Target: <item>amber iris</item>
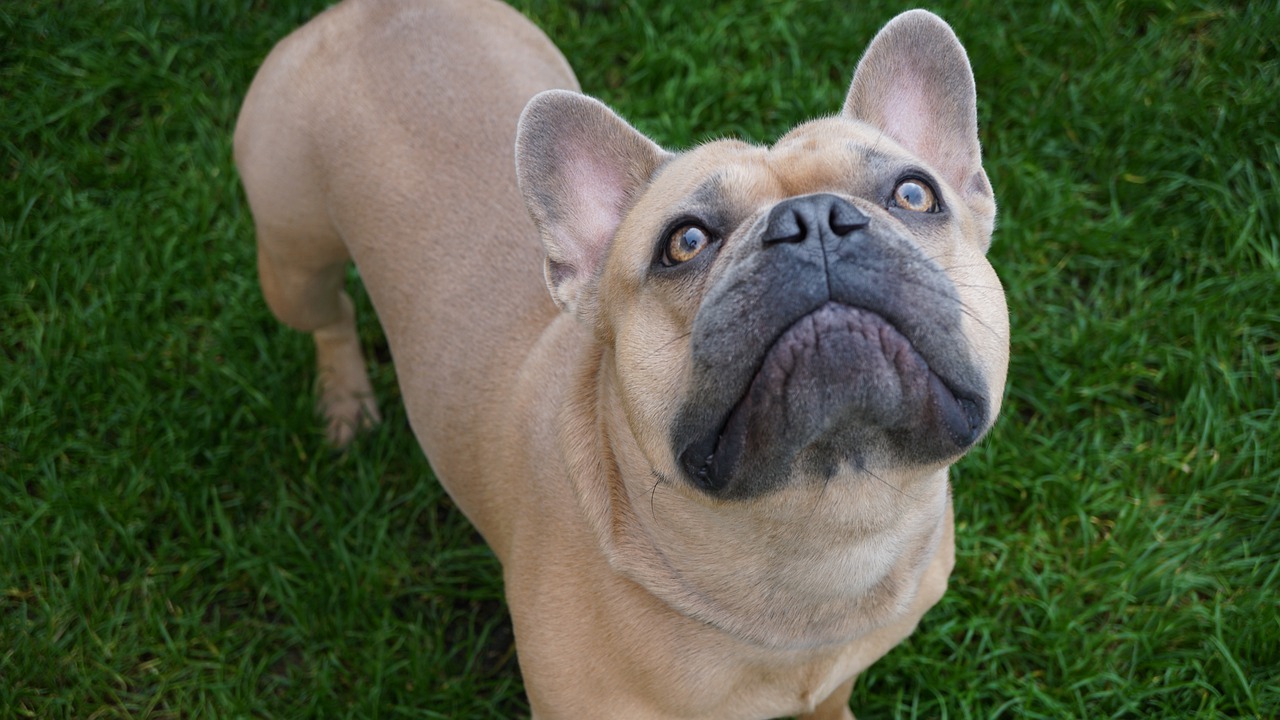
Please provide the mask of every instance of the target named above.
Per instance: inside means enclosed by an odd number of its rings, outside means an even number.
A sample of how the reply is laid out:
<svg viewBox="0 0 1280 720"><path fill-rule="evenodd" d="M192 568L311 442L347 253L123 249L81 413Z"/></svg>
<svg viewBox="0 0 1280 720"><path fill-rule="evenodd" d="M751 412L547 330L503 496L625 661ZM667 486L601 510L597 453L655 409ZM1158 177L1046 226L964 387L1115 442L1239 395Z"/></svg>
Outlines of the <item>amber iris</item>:
<svg viewBox="0 0 1280 720"><path fill-rule="evenodd" d="M938 208L933 191L925 183L912 179L907 179L898 184L894 192L893 201L898 207L915 212L934 212Z"/></svg>
<svg viewBox="0 0 1280 720"><path fill-rule="evenodd" d="M690 261L706 248L711 242L710 234L702 227L690 224L681 226L676 229L669 235L663 259L667 266L676 265Z"/></svg>

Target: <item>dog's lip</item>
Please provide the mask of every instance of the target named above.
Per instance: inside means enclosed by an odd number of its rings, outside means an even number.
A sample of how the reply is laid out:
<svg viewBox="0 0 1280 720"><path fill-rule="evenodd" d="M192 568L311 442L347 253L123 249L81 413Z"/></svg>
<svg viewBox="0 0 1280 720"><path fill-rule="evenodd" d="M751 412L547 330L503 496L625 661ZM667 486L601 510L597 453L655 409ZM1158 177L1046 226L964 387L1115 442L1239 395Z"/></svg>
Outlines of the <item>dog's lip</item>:
<svg viewBox="0 0 1280 720"><path fill-rule="evenodd" d="M782 330L766 348L739 399L712 431L690 443L678 457L684 469L697 484L709 491L723 490L730 482L745 449L745 437L747 430L747 404L768 360L802 324L819 314L834 308L838 311L859 313L869 321L879 324L898 336L924 367L930 397L942 426L958 450L974 442L983 430L979 399L969 393L957 390L940 375L929 361L900 329L881 314L863 307L829 301L798 318Z"/></svg>

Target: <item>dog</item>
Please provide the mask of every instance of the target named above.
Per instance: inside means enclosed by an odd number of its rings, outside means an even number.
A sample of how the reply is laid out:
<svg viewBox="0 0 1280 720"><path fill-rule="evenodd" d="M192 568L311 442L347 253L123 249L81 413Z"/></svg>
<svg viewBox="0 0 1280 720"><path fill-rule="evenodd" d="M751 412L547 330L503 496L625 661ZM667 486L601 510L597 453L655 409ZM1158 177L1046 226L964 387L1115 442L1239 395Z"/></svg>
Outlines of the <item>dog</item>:
<svg viewBox="0 0 1280 720"><path fill-rule="evenodd" d="M534 718L850 718L849 695L856 676L908 635L943 594L955 561L948 468L987 433L999 411L1008 363L1008 315L1001 284L986 258L997 210L979 150L974 81L966 53L947 23L924 11L910 11L890 21L869 44L838 113L800 124L768 147L719 139L680 153L665 150L579 88L569 64L548 39L519 13L493 0L345 0L284 39L268 56L247 93L234 135L235 157L256 226L260 287L281 322L314 335L327 437L339 447L379 419L343 281L353 259L384 329L411 424L440 482L500 558L524 682Z"/></svg>

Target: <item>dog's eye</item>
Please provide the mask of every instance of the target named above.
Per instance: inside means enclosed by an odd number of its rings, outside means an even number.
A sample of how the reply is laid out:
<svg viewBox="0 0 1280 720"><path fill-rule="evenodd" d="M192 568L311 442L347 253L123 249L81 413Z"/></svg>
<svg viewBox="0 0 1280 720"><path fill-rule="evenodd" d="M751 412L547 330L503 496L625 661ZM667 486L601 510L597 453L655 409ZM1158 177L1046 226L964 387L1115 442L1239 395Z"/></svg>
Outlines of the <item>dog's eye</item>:
<svg viewBox="0 0 1280 720"><path fill-rule="evenodd" d="M906 179L899 183L894 191L893 202L898 207L915 212L937 212L937 203L932 189L922 181L911 179Z"/></svg>
<svg viewBox="0 0 1280 720"><path fill-rule="evenodd" d="M687 224L677 228L669 234L663 253L662 264L669 267L690 261L711 244L711 235L707 230L697 224Z"/></svg>

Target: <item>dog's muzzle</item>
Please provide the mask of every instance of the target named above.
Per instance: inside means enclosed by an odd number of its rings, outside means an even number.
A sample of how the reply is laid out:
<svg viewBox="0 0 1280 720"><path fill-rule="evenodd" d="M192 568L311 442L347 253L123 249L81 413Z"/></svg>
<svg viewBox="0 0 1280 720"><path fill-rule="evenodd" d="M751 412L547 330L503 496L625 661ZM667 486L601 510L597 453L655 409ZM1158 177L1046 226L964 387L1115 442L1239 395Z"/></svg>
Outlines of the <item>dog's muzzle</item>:
<svg viewBox="0 0 1280 720"><path fill-rule="evenodd" d="M737 257L708 293L694 323L692 339L692 390L673 429L673 448L688 480L705 492L726 499L756 496L800 476L828 479L844 464L857 468L934 462L958 457L981 437L988 425L986 387L962 331L962 304L949 277L901 232L836 195L820 194L789 198L772 208L750 251Z"/></svg>

